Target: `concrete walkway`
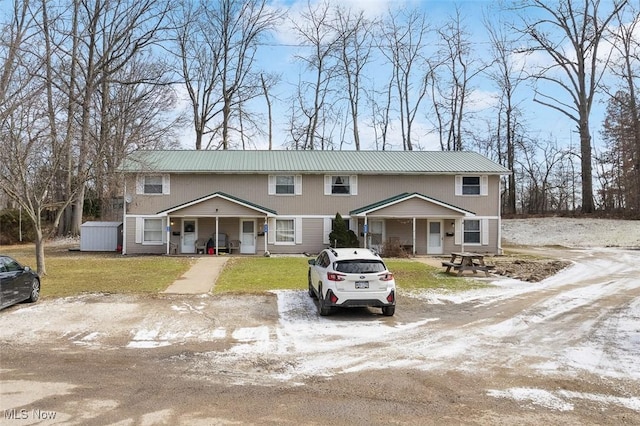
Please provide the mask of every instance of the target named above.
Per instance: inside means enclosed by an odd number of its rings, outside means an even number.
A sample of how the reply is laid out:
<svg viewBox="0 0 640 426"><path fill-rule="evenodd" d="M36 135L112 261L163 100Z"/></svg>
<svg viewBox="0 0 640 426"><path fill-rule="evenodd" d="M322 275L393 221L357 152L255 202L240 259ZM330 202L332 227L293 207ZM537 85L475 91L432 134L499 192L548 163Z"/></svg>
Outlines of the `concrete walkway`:
<svg viewBox="0 0 640 426"><path fill-rule="evenodd" d="M218 277L224 266L229 259L227 256L205 256L199 258L193 266L183 275L171 284L163 293L183 294L200 294L209 293L212 289Z"/></svg>

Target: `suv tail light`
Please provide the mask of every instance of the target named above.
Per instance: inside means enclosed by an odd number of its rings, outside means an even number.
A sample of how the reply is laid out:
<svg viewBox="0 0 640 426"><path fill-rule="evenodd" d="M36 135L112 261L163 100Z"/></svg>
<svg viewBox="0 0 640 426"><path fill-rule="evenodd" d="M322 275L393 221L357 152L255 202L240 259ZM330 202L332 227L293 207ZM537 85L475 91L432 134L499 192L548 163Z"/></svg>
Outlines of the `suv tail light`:
<svg viewBox="0 0 640 426"><path fill-rule="evenodd" d="M379 275L381 281L390 281L394 278L392 273L388 272L387 273Z"/></svg>
<svg viewBox="0 0 640 426"><path fill-rule="evenodd" d="M345 275L331 272L328 272L327 275L328 280L333 281L344 281L345 277Z"/></svg>

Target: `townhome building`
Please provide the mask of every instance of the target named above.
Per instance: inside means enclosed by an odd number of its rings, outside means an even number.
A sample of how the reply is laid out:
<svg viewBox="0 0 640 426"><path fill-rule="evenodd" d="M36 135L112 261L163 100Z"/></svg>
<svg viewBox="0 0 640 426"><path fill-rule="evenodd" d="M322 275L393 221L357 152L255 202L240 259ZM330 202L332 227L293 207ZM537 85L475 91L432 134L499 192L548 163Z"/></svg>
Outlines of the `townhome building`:
<svg viewBox="0 0 640 426"><path fill-rule="evenodd" d="M201 151L189 150L141 151L130 154L120 167L124 181L123 254L217 254L228 252L249 255L305 253L316 253L332 244L329 237L336 214L340 214L349 228L358 236L359 246L382 250L386 244L399 245L413 255L434 255L463 250L496 254L501 253L501 178L510 173L508 169L478 153L463 151L273 151Z"/></svg>

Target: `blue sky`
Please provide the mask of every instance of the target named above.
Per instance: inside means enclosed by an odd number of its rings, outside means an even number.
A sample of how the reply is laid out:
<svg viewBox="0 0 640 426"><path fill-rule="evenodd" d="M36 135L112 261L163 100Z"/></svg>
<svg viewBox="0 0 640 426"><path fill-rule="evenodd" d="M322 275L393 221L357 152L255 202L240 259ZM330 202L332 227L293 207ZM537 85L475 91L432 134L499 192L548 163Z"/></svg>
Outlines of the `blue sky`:
<svg viewBox="0 0 640 426"><path fill-rule="evenodd" d="M436 28L453 15L457 4L461 12L462 18L467 30L472 33L479 57L488 60L488 53L483 52L489 45L483 22L483 16L508 20L515 18L507 12L499 12L497 2L485 0L456 2L446 1L349 0L341 0L341 5L362 8L369 17L379 17L389 8L397 8L404 4L417 7L424 11L430 24ZM297 48L291 46L299 43L293 32L291 22L287 21L281 25L268 46L263 46L260 55L261 66L264 70L281 74L283 80L272 92L273 96L280 98L280 102L275 102L274 148L281 148L287 137L286 126L290 114L285 98L291 94L298 80L298 76L305 73L300 63L295 62L293 58L296 53L305 51L304 47ZM533 92L528 82L520 85L518 96L522 108L525 113L524 119L530 136L548 140L557 141L559 145L568 146L571 142L575 147L579 142L575 123L557 111L533 102ZM467 111L473 110L477 115L492 114L491 105L495 104L496 89L487 78L480 76L471 81L473 92ZM422 107L424 111L417 117L413 139L417 142L419 149L440 150L436 137L429 131L433 128L429 123L428 110L431 100L425 99ZM593 142L598 145L600 128L603 118L605 104L596 102L593 109L591 125ZM287 10L288 17L296 19L300 12L307 7L307 0L277 1L271 4ZM366 122L361 122L361 137L363 141L363 149L373 149L373 132ZM394 149L401 149L399 124L393 130ZM258 112L264 112L266 105L263 98L256 100L253 109ZM550 60L543 55L525 59L530 63ZM191 138L188 131L182 141L186 148L192 148ZM257 138L256 147L262 149L267 147L265 138ZM483 131L487 127L481 120L470 125ZM360 120L366 121L365 110ZM370 70L367 77L375 77ZM354 149L351 145L343 149ZM313 5L318 0L312 0Z"/></svg>

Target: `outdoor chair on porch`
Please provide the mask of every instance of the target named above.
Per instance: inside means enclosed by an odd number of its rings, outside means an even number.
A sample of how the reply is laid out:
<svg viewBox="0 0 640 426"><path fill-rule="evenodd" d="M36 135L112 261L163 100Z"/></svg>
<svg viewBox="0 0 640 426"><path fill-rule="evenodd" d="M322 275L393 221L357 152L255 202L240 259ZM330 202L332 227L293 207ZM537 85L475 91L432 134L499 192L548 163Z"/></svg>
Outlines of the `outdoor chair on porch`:
<svg viewBox="0 0 640 426"><path fill-rule="evenodd" d="M234 250L238 250L239 253L241 242L240 240L230 240L229 243L229 251L230 255L233 251Z"/></svg>
<svg viewBox="0 0 640 426"><path fill-rule="evenodd" d="M198 254L202 253L203 254L205 253L206 249L207 240L203 238L198 238L195 243L196 253Z"/></svg>

